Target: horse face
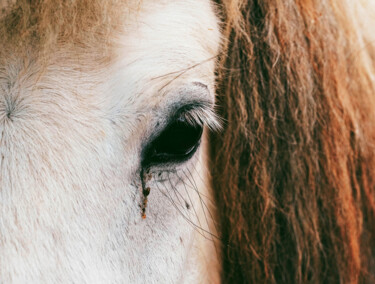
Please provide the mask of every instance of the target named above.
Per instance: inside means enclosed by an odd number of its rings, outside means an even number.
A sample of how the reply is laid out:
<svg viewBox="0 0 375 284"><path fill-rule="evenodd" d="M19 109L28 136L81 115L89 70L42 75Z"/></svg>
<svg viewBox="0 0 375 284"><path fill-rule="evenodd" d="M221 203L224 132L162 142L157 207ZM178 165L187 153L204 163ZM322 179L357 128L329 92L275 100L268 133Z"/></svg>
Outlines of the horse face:
<svg viewBox="0 0 375 284"><path fill-rule="evenodd" d="M149 283L153 282L196 281L202 264L202 253L211 253L208 244L203 251L197 242L195 226L209 228L204 213L209 217L205 197L208 193L205 153L205 125L216 127L217 123L213 114L214 94L214 66L219 44L219 34L217 20L210 1L193 0L189 1L143 1L139 4L130 4L121 20L121 32L113 35L110 60L102 60L98 54L89 52L84 46L68 45L57 48L43 62L30 52L25 52L22 57L2 53L0 72L0 207L0 273L2 281L95 282Z"/></svg>

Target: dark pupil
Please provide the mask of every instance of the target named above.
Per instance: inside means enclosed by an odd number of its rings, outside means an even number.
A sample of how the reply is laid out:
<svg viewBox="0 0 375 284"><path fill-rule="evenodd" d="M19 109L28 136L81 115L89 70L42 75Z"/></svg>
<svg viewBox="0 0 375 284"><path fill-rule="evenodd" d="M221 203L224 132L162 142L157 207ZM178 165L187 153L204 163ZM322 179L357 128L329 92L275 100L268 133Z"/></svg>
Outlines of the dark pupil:
<svg viewBox="0 0 375 284"><path fill-rule="evenodd" d="M203 129L201 125L192 125L183 118L179 118L169 125L164 130L147 148L144 154L144 159L143 163L148 165L152 164L172 162L181 162L188 159L193 155L199 144Z"/></svg>

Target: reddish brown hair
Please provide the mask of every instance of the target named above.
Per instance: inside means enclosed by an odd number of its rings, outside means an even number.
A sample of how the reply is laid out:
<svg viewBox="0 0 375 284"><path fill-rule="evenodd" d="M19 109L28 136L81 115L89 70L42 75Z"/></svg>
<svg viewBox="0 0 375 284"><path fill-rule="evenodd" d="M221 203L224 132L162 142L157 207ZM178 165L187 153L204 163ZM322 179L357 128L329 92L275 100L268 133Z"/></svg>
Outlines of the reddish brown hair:
<svg viewBox="0 0 375 284"><path fill-rule="evenodd" d="M219 107L226 122L224 131L213 136L212 163L215 195L220 213L223 264L222 279L225 283L374 283L375 263L375 179L375 116L374 45L365 29L365 15L359 14L359 3L339 0L289 0L285 1L271 0L219 1L224 14L226 42L219 77Z"/></svg>

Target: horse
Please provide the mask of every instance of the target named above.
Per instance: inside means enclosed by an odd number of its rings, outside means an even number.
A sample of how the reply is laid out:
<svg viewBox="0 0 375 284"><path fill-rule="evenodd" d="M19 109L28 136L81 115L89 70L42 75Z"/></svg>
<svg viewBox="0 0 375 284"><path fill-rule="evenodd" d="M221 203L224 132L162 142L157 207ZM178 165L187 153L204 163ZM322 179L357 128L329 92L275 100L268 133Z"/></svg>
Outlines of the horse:
<svg viewBox="0 0 375 284"><path fill-rule="evenodd" d="M2 0L0 5L0 280L5 283L372 283L375 279L375 113L375 34L371 31L375 6L370 1L230 0L127 0Z"/></svg>

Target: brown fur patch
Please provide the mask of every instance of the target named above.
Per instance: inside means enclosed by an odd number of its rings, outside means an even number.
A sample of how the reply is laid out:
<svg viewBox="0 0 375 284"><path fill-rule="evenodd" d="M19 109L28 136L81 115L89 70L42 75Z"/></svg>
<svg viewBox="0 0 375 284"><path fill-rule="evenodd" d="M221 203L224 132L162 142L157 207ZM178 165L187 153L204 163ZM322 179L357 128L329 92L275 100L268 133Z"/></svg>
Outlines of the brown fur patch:
<svg viewBox="0 0 375 284"><path fill-rule="evenodd" d="M214 142L212 157L214 189L220 214L223 243L223 268L222 279L224 283L372 283L375 279L375 190L375 120L374 43L369 42L369 35L353 13L348 1L325 1L225 0L219 2L224 8L227 44L222 61L223 68L220 73L219 102L223 116L227 123L224 131L212 137Z"/></svg>
<svg viewBox="0 0 375 284"><path fill-rule="evenodd" d="M94 49L98 52L102 52L110 46L113 35L121 26L121 20L124 20L124 1L82 0L72 0L68 1L60 0L37 0L33 1L23 0L10 1L2 10L0 16L0 36L5 46L3 47L13 52L20 51L24 52L25 49L32 50L40 55L49 53L62 46L89 49Z"/></svg>

